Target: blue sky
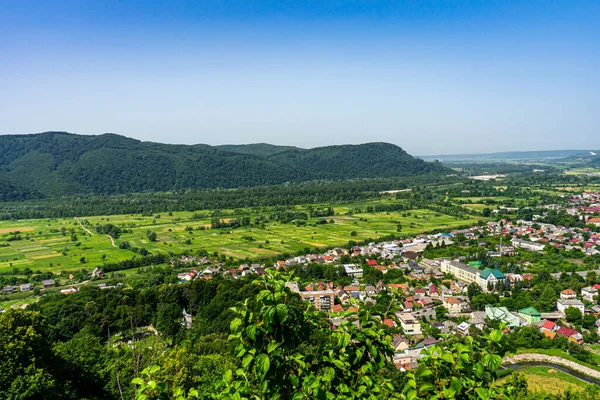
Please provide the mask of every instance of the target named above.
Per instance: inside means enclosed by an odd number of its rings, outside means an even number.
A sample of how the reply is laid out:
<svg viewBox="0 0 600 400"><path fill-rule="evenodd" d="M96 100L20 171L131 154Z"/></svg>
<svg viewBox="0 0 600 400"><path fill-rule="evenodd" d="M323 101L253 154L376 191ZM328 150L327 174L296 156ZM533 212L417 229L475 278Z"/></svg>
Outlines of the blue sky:
<svg viewBox="0 0 600 400"><path fill-rule="evenodd" d="M85 134L112 132L144 140L174 143L206 143L211 144L264 142L309 147L333 144L384 141L398 144L414 155L600 147L600 1L590 1L258 1L88 1L0 0L0 133L28 133L56 130Z"/></svg>

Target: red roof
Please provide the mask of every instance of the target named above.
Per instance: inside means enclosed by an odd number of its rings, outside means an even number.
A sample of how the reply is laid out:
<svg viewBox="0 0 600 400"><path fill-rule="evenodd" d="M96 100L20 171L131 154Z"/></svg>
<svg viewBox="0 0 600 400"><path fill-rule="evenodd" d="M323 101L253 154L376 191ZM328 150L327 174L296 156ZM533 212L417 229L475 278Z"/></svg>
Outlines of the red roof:
<svg viewBox="0 0 600 400"><path fill-rule="evenodd" d="M600 284L596 284L593 286L595 289L599 289L600 291Z"/></svg>
<svg viewBox="0 0 600 400"><path fill-rule="evenodd" d="M541 328L548 330L553 330L557 324L552 321L548 320L547 320L542 324Z"/></svg>
<svg viewBox="0 0 600 400"><path fill-rule="evenodd" d="M388 318L389 319L384 319L383 324L388 326L391 327L395 327L395 324L393 320Z"/></svg>
<svg viewBox="0 0 600 400"><path fill-rule="evenodd" d="M373 266L377 265L377 261L375 260L368 260L370 259L366 260L367 264L371 266Z"/></svg>
<svg viewBox="0 0 600 400"><path fill-rule="evenodd" d="M419 289L415 289L415 293L421 294L425 294L426 293L425 289L421 288L417 288Z"/></svg>
<svg viewBox="0 0 600 400"><path fill-rule="evenodd" d="M555 332L558 334L568 338L569 337L575 333L576 333L576 331L567 327L562 326Z"/></svg>
<svg viewBox="0 0 600 400"><path fill-rule="evenodd" d="M333 312L338 313L343 311L343 309L342 305L338 304L336 304L331 307L331 312Z"/></svg>

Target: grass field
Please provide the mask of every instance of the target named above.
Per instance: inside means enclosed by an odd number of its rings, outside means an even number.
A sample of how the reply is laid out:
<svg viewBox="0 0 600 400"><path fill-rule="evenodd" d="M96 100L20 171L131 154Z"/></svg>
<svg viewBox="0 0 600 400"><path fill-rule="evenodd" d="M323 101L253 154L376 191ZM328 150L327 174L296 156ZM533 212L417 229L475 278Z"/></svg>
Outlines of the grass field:
<svg viewBox="0 0 600 400"><path fill-rule="evenodd" d="M210 227L210 211L182 212L157 216L125 215L88 217L80 219L47 219L0 222L0 271L26 267L57 272L78 269L131 258L135 253L117 246L126 240L133 247L143 247L152 252L180 254L186 252L195 252L201 249L237 258L268 256L294 252L308 248L344 245L350 240L359 241L378 238L390 234L398 234L397 227L401 223L403 234L411 234L438 229L450 229L457 226L476 223L479 218L461 219L427 210L413 210L406 212L384 212L347 215L349 209L364 208L371 203L334 205L335 216L325 218L335 223L317 224L318 219L309 219L306 226L268 222L262 226L254 225L233 229L197 229L201 227ZM123 234L112 244L109 236L96 233L95 226L109 223L131 231ZM253 219L260 214L269 214L269 210L259 209L255 210L220 210L220 218L224 220L246 215ZM147 237L147 230L157 233L157 242L151 242ZM9 240L16 231L20 232L21 240ZM200 214L206 216L195 220L193 214ZM319 205L320 209L330 205ZM71 229L76 237L71 237ZM83 256L86 263L80 262Z"/></svg>
<svg viewBox="0 0 600 400"><path fill-rule="evenodd" d="M531 366L518 369L518 372L522 373L527 378L529 390L536 392L556 393L560 393L564 392L568 389L575 391L584 390L589 384L564 372L556 370L546 366Z"/></svg>
<svg viewBox="0 0 600 400"><path fill-rule="evenodd" d="M474 211L481 212L486 208L490 208L490 210L495 209L496 207L492 205L480 204L462 204L462 207L465 208L469 209Z"/></svg>

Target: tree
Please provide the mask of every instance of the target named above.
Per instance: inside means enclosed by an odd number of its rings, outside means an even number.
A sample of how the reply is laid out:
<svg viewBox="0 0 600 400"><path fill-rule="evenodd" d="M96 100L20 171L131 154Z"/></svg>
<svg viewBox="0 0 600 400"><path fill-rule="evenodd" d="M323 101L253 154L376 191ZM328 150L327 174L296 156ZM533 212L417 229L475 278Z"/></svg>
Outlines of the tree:
<svg viewBox="0 0 600 400"><path fill-rule="evenodd" d="M157 236L156 232L150 231L147 232L147 237L149 241L154 242L156 242L157 238Z"/></svg>
<svg viewBox="0 0 600 400"><path fill-rule="evenodd" d="M488 218L486 217L490 217L491 213L491 209L487 207L482 210L482 216Z"/></svg>
<svg viewBox="0 0 600 400"><path fill-rule="evenodd" d="M0 315L0 392L2 398L13 399L28 399L61 398L59 385L53 372L53 365L59 364L55 359L52 353L48 327L39 312L10 309Z"/></svg>
<svg viewBox="0 0 600 400"><path fill-rule="evenodd" d="M471 299L478 294L482 293L481 287L475 283L470 283L467 288L467 292L469 299Z"/></svg>
<svg viewBox="0 0 600 400"><path fill-rule="evenodd" d="M553 310L556 304L558 297L555 290L551 284L546 284L542 292L541 293L536 305L536 308L541 311L548 312Z"/></svg>
<svg viewBox="0 0 600 400"><path fill-rule="evenodd" d="M568 307L565 311L565 316L567 321L573 323L581 323L582 319L582 315L581 311L577 308L573 307Z"/></svg>
<svg viewBox="0 0 600 400"><path fill-rule="evenodd" d="M596 319L595 315L591 314L585 314L583 317L583 319L582 324L585 329L593 329L595 326Z"/></svg>
<svg viewBox="0 0 600 400"><path fill-rule="evenodd" d="M437 320L441 320L448 314L448 310L445 307L441 306L436 306L435 309L436 318Z"/></svg>

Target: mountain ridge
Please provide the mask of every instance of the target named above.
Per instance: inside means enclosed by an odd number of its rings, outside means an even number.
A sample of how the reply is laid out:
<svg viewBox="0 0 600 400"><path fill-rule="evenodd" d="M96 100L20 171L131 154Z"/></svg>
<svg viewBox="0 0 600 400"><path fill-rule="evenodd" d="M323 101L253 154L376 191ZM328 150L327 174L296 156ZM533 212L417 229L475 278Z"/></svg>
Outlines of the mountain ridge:
<svg viewBox="0 0 600 400"><path fill-rule="evenodd" d="M232 151L204 144L186 145L142 141L112 133L97 135L80 135L63 132L46 132L37 134L0 135L0 192L7 191L28 193L32 196L55 196L89 194L101 194L105 195L149 191L164 191L209 188L229 188L299 182L323 179L336 180L358 178L372 178L449 173L447 169L437 163L429 163L411 156L398 146L387 143L375 143L329 146L309 149L263 144L250 148L240 145Z"/></svg>

